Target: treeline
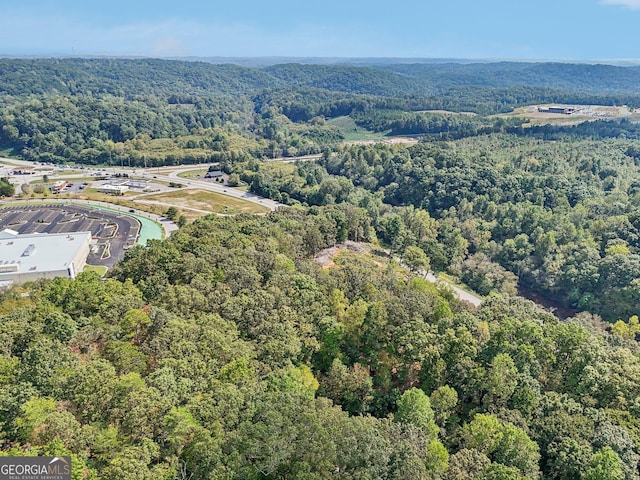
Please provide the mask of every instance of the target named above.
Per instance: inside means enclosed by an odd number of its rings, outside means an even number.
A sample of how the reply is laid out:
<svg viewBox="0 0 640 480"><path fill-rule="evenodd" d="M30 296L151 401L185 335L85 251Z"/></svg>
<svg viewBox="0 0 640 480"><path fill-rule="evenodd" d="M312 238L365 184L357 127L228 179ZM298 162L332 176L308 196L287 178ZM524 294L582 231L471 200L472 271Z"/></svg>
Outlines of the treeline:
<svg viewBox="0 0 640 480"><path fill-rule="evenodd" d="M74 479L287 479L541 479L638 479L639 433L635 401L640 393L638 347L631 337L639 328L636 317L621 323L609 334L597 319L585 314L564 323L522 299L494 296L476 312L419 276L413 276L381 253L342 253L323 266L311 260L315 253L346 239L363 240L362 229L373 220L364 208L346 204L307 209L289 208L261 217L207 217L179 230L170 239L131 249L106 281L84 272L77 280L56 279L9 291L0 298L0 428L3 454L71 454Z"/></svg>
<svg viewBox="0 0 640 480"><path fill-rule="evenodd" d="M577 125L565 126L556 126L548 125L534 126L527 128L516 127L507 131L524 135L531 136L548 140L567 140L573 138L592 138L596 139L615 138L622 138L632 140L640 140L640 123L627 119L619 120L600 120L588 122L584 122ZM637 148L631 144L630 149Z"/></svg>
<svg viewBox="0 0 640 480"><path fill-rule="evenodd" d="M86 164L116 164L137 162L145 152L134 152L140 144L152 139L175 139L211 129L226 130L226 135L240 134L242 128L252 120L251 103L222 97L201 97L186 104L172 104L166 100L151 95L134 101L127 101L121 97L111 96L94 97L85 95L67 96L53 94L41 97L31 96L21 101L5 100L0 115L0 145L11 148L25 159L58 163L71 162ZM207 155L213 155L215 150L221 150L214 139L203 139ZM150 163L162 163L162 152L147 151ZM188 145L179 152L188 164L189 153Z"/></svg>
<svg viewBox="0 0 640 480"><path fill-rule="evenodd" d="M429 112L405 112L398 110L384 110L378 109L362 111L352 115L357 124L371 131L383 132L388 131L390 135L414 135L425 136L441 140L452 140L486 134L506 131L514 129L522 129L523 120L516 118L507 119L479 117L471 114L461 114Z"/></svg>
<svg viewBox="0 0 640 480"><path fill-rule="evenodd" d="M151 96L135 101L126 101L119 97L107 96L103 97L50 95L42 98L30 97L22 102L8 103L0 115L0 144L10 148L24 159L45 162L114 165L150 166L221 161L253 157L260 158L278 153L316 153L321 145L338 143L343 137L336 129L317 122L301 125L294 124L277 112L265 109L259 114L254 112L251 101L221 97L198 98L173 95L166 100Z"/></svg>

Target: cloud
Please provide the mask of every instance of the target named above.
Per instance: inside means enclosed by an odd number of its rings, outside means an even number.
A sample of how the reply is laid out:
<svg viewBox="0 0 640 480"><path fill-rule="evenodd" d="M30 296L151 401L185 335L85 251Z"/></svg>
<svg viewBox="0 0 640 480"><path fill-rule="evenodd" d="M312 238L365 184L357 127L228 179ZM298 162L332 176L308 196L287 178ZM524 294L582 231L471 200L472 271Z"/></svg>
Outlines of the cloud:
<svg viewBox="0 0 640 480"><path fill-rule="evenodd" d="M607 5L613 5L625 7L629 9L636 10L640 10L640 0L601 0L601 3Z"/></svg>

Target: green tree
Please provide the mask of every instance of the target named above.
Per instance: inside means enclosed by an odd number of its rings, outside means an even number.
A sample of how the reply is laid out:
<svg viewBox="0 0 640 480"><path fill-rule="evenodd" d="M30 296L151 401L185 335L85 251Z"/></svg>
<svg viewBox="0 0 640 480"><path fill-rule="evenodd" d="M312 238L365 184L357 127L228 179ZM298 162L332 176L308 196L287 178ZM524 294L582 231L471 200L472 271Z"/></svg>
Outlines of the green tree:
<svg viewBox="0 0 640 480"><path fill-rule="evenodd" d="M4 178L0 178L0 197L10 197L14 195L15 193L15 188L13 184L11 184L8 180Z"/></svg>
<svg viewBox="0 0 640 480"><path fill-rule="evenodd" d="M236 187L240 185L240 177L237 173L233 173L229 175L227 184L232 187Z"/></svg>
<svg viewBox="0 0 640 480"><path fill-rule="evenodd" d="M620 459L616 453L609 447L605 446L600 450L592 455L589 463L589 467L584 473L582 478L585 480L601 480L605 479L610 480L621 480L625 478Z"/></svg>
<svg viewBox="0 0 640 480"><path fill-rule="evenodd" d="M456 390L447 385L439 387L431 393L430 397L431 406L434 412L434 418L436 422L440 427L444 427L449 417L454 410L458 402L458 395Z"/></svg>
<svg viewBox="0 0 640 480"><path fill-rule="evenodd" d="M540 457L538 445L522 430L510 423L501 421L493 415L477 414L472 420L462 428L461 435L464 447L476 449L488 456L493 461L508 467L515 467L522 474L529 478L539 478L539 463Z"/></svg>
<svg viewBox="0 0 640 480"><path fill-rule="evenodd" d="M44 323L43 333L47 334L64 344L68 343L76 334L78 329L77 323L68 315L60 312L53 312L45 318Z"/></svg>
<svg viewBox="0 0 640 480"><path fill-rule="evenodd" d="M178 218L179 212L177 208L172 206L168 208L165 212L165 216L169 219L173 221L174 221Z"/></svg>
<svg viewBox="0 0 640 480"><path fill-rule="evenodd" d="M491 461L488 456L474 449L462 448L450 457L449 464L449 468L446 476L447 480L474 480L481 477L481 475L491 463Z"/></svg>
<svg viewBox="0 0 640 480"><path fill-rule="evenodd" d="M326 376L321 377L319 393L331 399L352 414L364 413L368 411L369 405L372 400L373 383L368 369L357 363L350 367L345 366L337 357L333 362L329 371Z"/></svg>
<svg viewBox="0 0 640 480"><path fill-rule="evenodd" d="M517 377L518 371L511 356L506 353L499 353L493 360L487 372L486 385L488 396L484 398L484 403L490 408L503 405L512 397L517 385Z"/></svg>
<svg viewBox="0 0 640 480"><path fill-rule="evenodd" d="M54 399L46 397L33 397L21 406L21 415L14 421L20 435L20 439L25 442L33 442L36 429L44 423L48 415L56 411L57 406Z"/></svg>
<svg viewBox="0 0 640 480"><path fill-rule="evenodd" d="M425 272L429 270L429 259L425 253L420 247L414 246L408 246L404 251L402 261L409 267L412 272Z"/></svg>
<svg viewBox="0 0 640 480"><path fill-rule="evenodd" d="M435 423L434 413L431 407L431 403L428 396L421 389L415 388L411 388L403 393L398 402L398 407L393 420L400 423L406 423L411 424L419 428L430 438L437 438L438 428Z"/></svg>
<svg viewBox="0 0 640 480"><path fill-rule="evenodd" d="M127 311L123 318L119 324L121 332L124 338L132 340L136 345L140 345L145 338L148 326L151 324L151 320L145 311L138 309L132 309Z"/></svg>
<svg viewBox="0 0 640 480"><path fill-rule="evenodd" d="M20 378L31 383L43 393L57 399L62 398L64 394L66 377L73 374L73 370L77 363L77 359L68 348L58 341L45 336L38 336L24 352L19 371Z"/></svg>

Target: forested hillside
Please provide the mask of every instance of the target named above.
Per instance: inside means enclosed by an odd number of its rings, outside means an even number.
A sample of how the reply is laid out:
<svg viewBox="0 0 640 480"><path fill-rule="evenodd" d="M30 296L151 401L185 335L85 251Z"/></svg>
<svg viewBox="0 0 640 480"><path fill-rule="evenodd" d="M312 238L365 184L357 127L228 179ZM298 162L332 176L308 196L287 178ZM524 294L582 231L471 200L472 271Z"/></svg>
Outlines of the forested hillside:
<svg viewBox="0 0 640 480"><path fill-rule="evenodd" d="M366 208L379 238L400 254L416 246L425 252L434 270L453 273L483 295L494 291L513 291L516 282L570 308L598 313L608 320L626 319L637 314L640 295L637 285L640 274L640 238L637 214L640 179L640 142L617 138L618 134L608 134L615 125L604 121L599 131L596 124L585 124L586 135L581 139L581 128L554 129L551 140L546 140L547 129L529 131L524 135L502 133L445 142L422 143L409 148L401 146L351 146L325 155L318 166L303 164L285 169L250 163L230 163L227 168L237 172L255 192L289 204L323 205L347 202ZM428 217L432 223L429 234L417 232L411 212L415 209ZM620 126L630 137L635 136L635 124ZM601 138L592 138L593 132L600 132Z"/></svg>
<svg viewBox="0 0 640 480"><path fill-rule="evenodd" d="M156 165L203 162L234 158L315 153L338 144L350 133L325 124L325 120L348 115L364 128L395 134L450 134L454 139L495 131L494 120L479 120L480 128L420 120L423 110L468 111L486 115L509 111L520 105L555 102L640 106L639 69L596 65L504 63L467 65L439 64L349 66L288 64L256 68L206 63L147 59L0 59L0 151L30 160L62 163ZM390 121L402 117L403 126ZM214 143L224 138L224 149ZM512 120L515 127L525 120Z"/></svg>
<svg viewBox="0 0 640 480"><path fill-rule="evenodd" d="M203 218L164 241L131 250L106 282L87 272L74 281L60 279L30 286L26 298L19 289L4 295L0 307L1 362L0 419L4 454L36 452L73 455L74 478L130 479L217 478L242 479L439 479L638 478L640 430L636 409L640 386L636 316L624 328L608 334L596 318L586 314L563 322L523 300L496 295L476 312L380 254L343 253L325 269L311 259L318 250L344 239L360 240L368 217L365 210L344 205L310 209L288 209L265 217Z"/></svg>
<svg viewBox="0 0 640 480"><path fill-rule="evenodd" d="M608 66L510 63L340 66L287 64L254 68L183 61L99 59L0 60L0 154L41 162L149 166L213 162L253 192L288 205L265 216L201 217L164 240L133 248L104 280L87 271L77 278L42 281L0 293L0 455L72 454L75 479L225 479L640 480L640 214L640 132L635 111L622 118L535 122L511 112L515 107L558 102L640 106L640 69ZM484 296L479 309L458 300L449 288L426 281L429 270ZM564 309L562 319L519 296L523 291ZM263 161L269 158L316 153L320 160L291 163ZM384 142L394 135L412 135L413 145Z"/></svg>
<svg viewBox="0 0 640 480"><path fill-rule="evenodd" d="M506 88L525 85L544 87L575 92L598 94L621 93L639 93L640 67L623 67L608 65L573 64L556 62L536 63L498 62L500 63L478 63L462 64L458 63L406 64L397 64L375 67L384 70L402 74L412 78L424 79L435 86L466 85Z"/></svg>

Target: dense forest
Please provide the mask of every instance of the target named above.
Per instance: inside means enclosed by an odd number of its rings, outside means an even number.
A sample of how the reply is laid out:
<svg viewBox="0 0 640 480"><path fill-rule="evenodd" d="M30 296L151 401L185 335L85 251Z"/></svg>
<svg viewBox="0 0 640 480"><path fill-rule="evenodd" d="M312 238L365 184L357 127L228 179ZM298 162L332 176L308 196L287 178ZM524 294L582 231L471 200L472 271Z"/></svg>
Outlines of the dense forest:
<svg viewBox="0 0 640 480"><path fill-rule="evenodd" d="M444 119L421 113L427 110L466 111L486 115L509 111L520 105L554 102L640 106L640 69L595 65L504 63L471 65L438 64L348 66L287 64L255 68L207 63L145 59L0 59L0 151L30 160L60 163L150 165L197 163L239 158L316 153L327 147L335 147L347 134L326 120L347 115L364 128L394 134L424 134L456 139L504 129L504 119ZM525 121L514 119L506 123L515 129Z"/></svg>
<svg viewBox="0 0 640 480"><path fill-rule="evenodd" d="M205 217L182 229L168 240L133 249L105 282L88 272L73 281L61 279L39 283L4 294L0 308L1 362L0 423L4 454L65 453L73 456L74 478L138 479L320 479L335 478L358 479L638 479L640 434L637 407L640 385L638 347L633 337L640 328L636 316L607 333L598 318L585 314L564 322L517 297L494 296L476 312L383 254L345 252L324 267L311 259L319 250L346 239L360 240L367 221L366 210L346 205L309 208L290 208L262 217Z"/></svg>
<svg viewBox="0 0 640 480"><path fill-rule="evenodd" d="M640 214L640 126L631 118L541 125L515 115L495 115L522 106L556 102L640 106L640 69L597 65L504 63L488 64L271 65L259 67L145 59L0 59L0 151L3 155L44 162L141 166L215 162L254 192L287 205L265 216L202 217L163 240L136 247L104 279L87 271L74 280L60 279L36 282L0 293L0 455L72 455L74 479L225 479L640 480ZM449 288L426 280L429 270L465 285L484 297L479 309L458 299ZM562 319L518 295L519 288L567 309ZM356 135L380 140L392 135L413 135L421 140L413 145L350 141ZM318 161L266 162L266 158L318 153Z"/></svg>
<svg viewBox="0 0 640 480"><path fill-rule="evenodd" d="M627 319L637 313L640 295L637 283L640 278L640 226L637 208L640 201L640 142L607 137L609 122L603 122L603 138L579 138L580 129L569 127L572 136L550 141L536 135L494 134L454 141L422 143L412 147L378 145L345 147L334 153L326 152L318 165L304 163L288 168L263 165L254 162L229 164L227 168L240 174L255 192L289 204L322 205L345 202L368 209L376 235L400 255L409 247L418 247L429 257L431 269L453 273L482 294L513 289L515 281L571 308L597 313L609 320ZM415 212L420 212L432 222L429 235L415 231ZM562 130L555 129L553 136L559 138ZM586 129L590 133L595 124L587 124Z"/></svg>

